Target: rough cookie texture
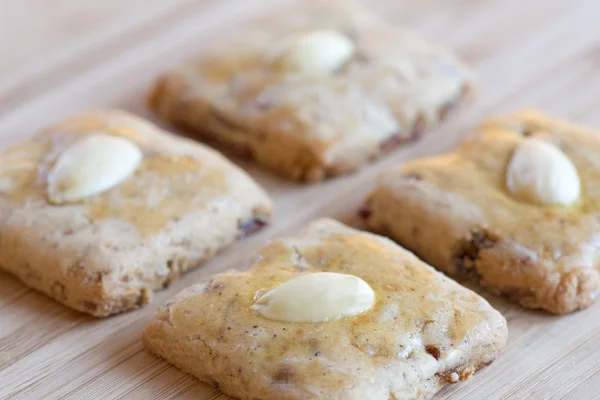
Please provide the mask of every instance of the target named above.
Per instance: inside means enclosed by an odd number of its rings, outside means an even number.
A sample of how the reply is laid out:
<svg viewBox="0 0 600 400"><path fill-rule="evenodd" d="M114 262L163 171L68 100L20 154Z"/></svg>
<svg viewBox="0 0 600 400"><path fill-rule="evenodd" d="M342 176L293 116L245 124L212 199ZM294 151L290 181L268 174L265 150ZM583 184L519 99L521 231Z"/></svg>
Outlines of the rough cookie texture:
<svg viewBox="0 0 600 400"><path fill-rule="evenodd" d="M149 349L189 373L231 395L244 400L330 399L353 400L426 399L432 396L445 385L467 379L479 368L492 362L505 343L507 332L506 320L483 299L422 262L413 255L385 238L355 230L331 220L319 220L297 237L270 242L260 251L248 272L230 272L216 275L206 283L194 285L181 293L158 312L145 330L143 341ZM286 323L266 319L252 309L256 294L299 276L315 272L333 272L355 275L366 281L375 292L376 301L373 307L357 315L322 323Z"/></svg>
<svg viewBox="0 0 600 400"><path fill-rule="evenodd" d="M469 277L494 292L507 297L529 308L540 308L555 313L564 313L587 307L596 300L600 292L599 250L600 220L600 162L600 132L574 125L562 120L552 119L538 111L524 111L507 117L486 121L474 137L468 139L452 153L410 162L383 174L377 187L367 200L363 215L373 230L387 234L437 268L455 276ZM576 166L582 185L582 195L574 204L567 206L543 206L520 200L509 192L506 185L507 167L516 148L530 136L552 143L563 151Z"/></svg>
<svg viewBox="0 0 600 400"><path fill-rule="evenodd" d="M150 105L157 115L180 127L216 140L247 155L259 163L292 179L314 181L352 171L402 143L416 138L425 130L437 124L473 92L472 78L466 68L447 51L388 23L363 8L346 1L307 0L298 8L288 8L240 31L238 37L221 43L201 59L171 70L159 79L148 97ZM340 39L325 38L342 35L353 43L352 49ZM281 71L281 53L289 66ZM302 54L289 55L292 50ZM303 40L295 40L303 34Z"/></svg>
<svg viewBox="0 0 600 400"><path fill-rule="evenodd" d="M118 111L100 111L75 117L58 124L37 135L1 152L0 161L0 268L11 272L28 285L75 309L97 316L105 316L141 306L149 301L154 290L162 288L184 271L198 265L232 242L247 229L266 223L271 215L272 203L263 190L247 175L215 151L191 141L174 136L134 116ZM126 138L142 149L143 159L132 175L107 190L79 201L60 205L50 204L47 191L48 175L59 156L85 135L108 134Z"/></svg>

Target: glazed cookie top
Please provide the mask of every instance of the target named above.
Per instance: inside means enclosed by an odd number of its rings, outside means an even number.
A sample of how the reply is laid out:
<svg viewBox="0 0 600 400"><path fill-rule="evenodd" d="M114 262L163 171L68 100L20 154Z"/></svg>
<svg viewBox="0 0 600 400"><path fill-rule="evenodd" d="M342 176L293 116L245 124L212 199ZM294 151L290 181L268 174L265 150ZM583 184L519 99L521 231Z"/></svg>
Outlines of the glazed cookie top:
<svg viewBox="0 0 600 400"><path fill-rule="evenodd" d="M387 239L352 229L331 220L322 220L314 223L299 236L270 242L260 251L247 272L233 272L216 275L207 283L193 286L182 293L159 312L155 319L169 322L179 337L200 340L222 359L244 356L244 372L261 381L255 384L282 393L370 393L370 398L386 398L391 391L398 398L413 397L418 393L430 390L423 382L432 379L431 384L437 391L438 380L452 382L465 379L474 371L465 365L481 365L492 361L506 337L506 320L483 299L439 273ZM326 296L339 306L332 311L330 301L317 305L319 296ZM321 291L323 285L329 285L329 291ZM294 307L299 301L303 307ZM312 281L305 286L303 280Z"/></svg>
<svg viewBox="0 0 600 400"><path fill-rule="evenodd" d="M471 75L456 58L443 49L384 21L369 11L348 2L311 0L302 2L301 8L288 8L252 26L241 28L237 36L219 43L218 48L195 61L166 73L153 95L169 96L169 90L191 105L206 104L205 111L210 107L231 125L231 129L270 132L276 131L282 135L294 135L309 143L313 153L325 163L333 163L358 142L376 146L399 132L411 132L438 121L471 87Z"/></svg>
<svg viewBox="0 0 600 400"><path fill-rule="evenodd" d="M562 273L574 267L597 267L599 256L597 247L600 224L598 219L600 190L600 140L598 132L557 119L552 119L537 111L523 111L506 117L489 120L482 125L478 132L463 143L453 153L410 162L382 176L381 183L390 189L414 194L415 199L425 195L433 207L443 207L451 217L443 227L448 230L448 237L467 237L474 230L485 232L485 240L492 243L501 239L518 247L523 259L535 262L546 262L547 269Z"/></svg>
<svg viewBox="0 0 600 400"><path fill-rule="evenodd" d="M157 234L170 223L182 218L187 214L216 207L235 207L243 203L269 212L271 204L266 195L248 176L215 151L190 141L172 135L141 119L120 111L99 111L74 117L51 127L39 134L3 151L0 160L0 201L5 217L11 214L5 211L18 209L23 213L44 210L48 215L70 213L75 221L78 216L96 224L117 220L140 238Z"/></svg>

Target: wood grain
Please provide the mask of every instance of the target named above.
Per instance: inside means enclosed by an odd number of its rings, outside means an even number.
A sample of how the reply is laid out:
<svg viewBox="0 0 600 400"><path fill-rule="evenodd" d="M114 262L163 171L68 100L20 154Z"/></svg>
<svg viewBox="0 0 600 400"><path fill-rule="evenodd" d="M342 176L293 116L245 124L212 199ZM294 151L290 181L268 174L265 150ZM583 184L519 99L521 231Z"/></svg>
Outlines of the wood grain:
<svg viewBox="0 0 600 400"><path fill-rule="evenodd" d="M579 122L600 125L600 23L600 3L596 0L527 0L513 3L500 0L396 1L377 0L368 3L394 22L408 26L462 54L475 68L481 80L481 95L473 106L419 143L402 150L355 175L312 186L303 186L283 181L240 160L234 159L255 176L275 197L278 213L273 227L242 242L157 295L152 305L140 310L101 321L70 310L29 289L8 274L0 273L0 399L178 399L223 400L228 398L145 351L139 341L142 328L160 304L187 285L216 272L241 265L245 257L267 239L295 232L317 216L329 216L353 224L356 208L381 169L407 159L440 152L455 144L477 121L487 115L531 105ZM5 145L65 116L93 107L122 107L149 117L142 100L149 82L164 68L200 52L202 48L239 22L284 2L275 0L177 0L107 0L100 2L75 2L68 0L0 0L0 142ZM483 293L509 320L510 337L507 349L493 365L481 371L468 383L446 388L436 398L440 399L600 399L600 359L595 355L600 345L600 305L562 318L525 310Z"/></svg>

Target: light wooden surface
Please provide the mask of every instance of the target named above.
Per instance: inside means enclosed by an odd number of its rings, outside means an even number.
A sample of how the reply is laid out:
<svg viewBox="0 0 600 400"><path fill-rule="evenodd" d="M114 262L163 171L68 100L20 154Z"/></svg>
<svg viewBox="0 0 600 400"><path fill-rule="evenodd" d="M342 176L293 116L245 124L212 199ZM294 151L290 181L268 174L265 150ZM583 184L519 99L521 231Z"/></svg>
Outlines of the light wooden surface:
<svg viewBox="0 0 600 400"><path fill-rule="evenodd" d="M278 209L274 227L243 241L157 295L150 307L101 321L75 312L29 289L7 274L0 273L0 399L190 399L209 400L229 398L144 351L139 339L142 329L158 305L186 286L217 271L236 266L265 239L295 232L316 216L330 216L352 224L354 212L379 171L402 160L439 152L451 146L484 115L508 111L524 106L536 106L576 121L600 126L600 2L596 0L526 0L522 1L484 0L455 0L439 1L380 0L368 2L395 22L408 26L456 50L474 66L481 80L481 95L471 108L418 144L398 152L358 174L315 186L301 186L280 180L238 160L274 195ZM9 143L69 114L97 106L119 106L149 116L141 98L151 79L167 66L196 53L236 23L283 1L271 0L108 0L95 2L64 0L0 0L0 142ZM575 314L561 317L526 311L484 294L509 320L510 337L508 347L493 365L479 372L468 383L446 388L436 399L600 399L600 305Z"/></svg>

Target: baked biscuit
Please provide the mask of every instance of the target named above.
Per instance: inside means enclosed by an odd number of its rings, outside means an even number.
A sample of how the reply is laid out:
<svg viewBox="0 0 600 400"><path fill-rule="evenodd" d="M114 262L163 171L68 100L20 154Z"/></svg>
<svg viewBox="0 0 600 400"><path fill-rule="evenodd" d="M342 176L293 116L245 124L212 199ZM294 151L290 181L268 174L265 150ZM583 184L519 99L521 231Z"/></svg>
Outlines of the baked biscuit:
<svg viewBox="0 0 600 400"><path fill-rule="evenodd" d="M0 152L0 267L15 275L28 285L75 309L97 316L104 316L136 308L148 302L154 290L162 288L184 271L197 266L248 230L264 225L271 215L272 203L263 190L246 174L212 149L172 135L135 116L119 111L101 111L73 117Z"/></svg>
<svg viewBox="0 0 600 400"><path fill-rule="evenodd" d="M306 399L374 400L430 398L445 385L467 379L479 368L492 362L505 343L507 332L506 320L482 298L426 265L412 254L384 238L352 229L332 220L320 220L296 237L270 242L260 251L248 272L229 272L216 275L208 282L195 285L182 292L157 313L144 332L143 341L150 350L187 372L237 398L261 400Z"/></svg>
<svg viewBox="0 0 600 400"><path fill-rule="evenodd" d="M384 21L368 10L346 1L307 0L295 8L285 8L277 14L239 31L237 36L220 42L217 49L208 52L201 59L173 69L159 79L149 97L150 107L162 118L195 134L213 139L252 158L258 163L292 179L314 181L352 171L394 147L417 137L425 130L437 124L474 91L471 74L455 57L440 47Z"/></svg>
<svg viewBox="0 0 600 400"><path fill-rule="evenodd" d="M373 231L385 233L435 267L454 276L470 278L495 293L509 298L528 308L542 309L555 313L564 313L587 307L596 300L600 292L598 239L600 234L599 206L600 190L600 132L549 117L537 111L525 111L485 122L474 137L468 139L452 153L410 162L383 174L376 188L367 200L363 215Z"/></svg>

